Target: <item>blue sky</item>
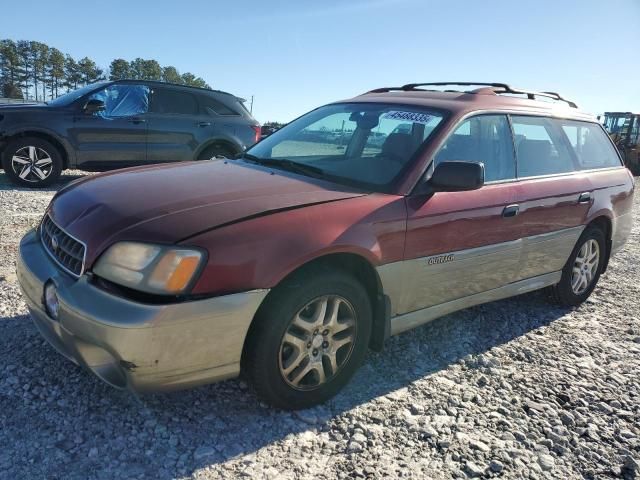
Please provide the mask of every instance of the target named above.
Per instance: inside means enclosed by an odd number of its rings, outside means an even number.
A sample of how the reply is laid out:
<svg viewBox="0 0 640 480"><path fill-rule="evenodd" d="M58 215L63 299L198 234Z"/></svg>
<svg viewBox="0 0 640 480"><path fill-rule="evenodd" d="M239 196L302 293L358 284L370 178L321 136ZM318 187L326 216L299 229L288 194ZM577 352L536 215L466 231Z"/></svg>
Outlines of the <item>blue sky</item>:
<svg viewBox="0 0 640 480"><path fill-rule="evenodd" d="M344 0L288 1L283 0L219 2L209 0L155 1L111 0L90 8L91 1L68 0L54 9L49 2L36 0L3 9L0 38L39 40L77 57L89 56L105 68L113 58L151 58L201 76L212 86L246 98L255 95L254 114L262 122L269 120L287 121L319 105L358 94L373 88L422 81L460 80L508 82L523 88L557 91L577 102L582 108L595 114L608 110L640 110L640 0L468 0Z"/></svg>

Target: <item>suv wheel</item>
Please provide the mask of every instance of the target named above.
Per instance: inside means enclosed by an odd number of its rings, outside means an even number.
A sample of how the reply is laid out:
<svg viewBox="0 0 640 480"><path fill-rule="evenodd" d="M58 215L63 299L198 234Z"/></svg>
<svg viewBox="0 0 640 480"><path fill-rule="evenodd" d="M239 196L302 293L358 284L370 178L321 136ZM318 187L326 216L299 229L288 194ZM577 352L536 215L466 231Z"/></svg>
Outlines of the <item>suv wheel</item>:
<svg viewBox="0 0 640 480"><path fill-rule="evenodd" d="M589 297L596 285L603 269L606 256L606 245L604 233L598 227L590 226L583 232L563 270L561 281L551 288L552 299L563 306L574 306L582 303Z"/></svg>
<svg viewBox="0 0 640 480"><path fill-rule="evenodd" d="M257 315L248 338L243 357L243 370L260 396L276 407L287 409L306 408L325 401L334 396L349 380L360 365L366 353L371 331L371 305L366 291L356 279L346 273L321 270L315 270L304 275L298 275L277 288Z"/></svg>
<svg viewBox="0 0 640 480"><path fill-rule="evenodd" d="M60 176L62 169L62 157L57 148L47 141L36 137L22 137L9 142L2 158L2 166L9 178L18 185L30 187L45 187L56 181Z"/></svg>
<svg viewBox="0 0 640 480"><path fill-rule="evenodd" d="M236 155L230 148L222 145L215 144L204 149L198 156L198 160L207 160L212 159L216 157L223 157L231 159Z"/></svg>

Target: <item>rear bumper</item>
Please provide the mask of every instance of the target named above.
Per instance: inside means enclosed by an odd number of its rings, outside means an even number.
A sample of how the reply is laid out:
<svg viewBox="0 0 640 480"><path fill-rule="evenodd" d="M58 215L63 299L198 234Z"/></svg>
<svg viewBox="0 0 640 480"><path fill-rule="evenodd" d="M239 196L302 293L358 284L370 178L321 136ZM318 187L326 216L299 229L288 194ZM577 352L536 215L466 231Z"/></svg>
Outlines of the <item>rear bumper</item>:
<svg viewBox="0 0 640 480"><path fill-rule="evenodd" d="M143 304L116 296L92 285L87 275L76 279L61 271L43 249L36 233L32 230L21 240L17 271L18 279L33 319L40 333L62 354L74 362L90 370L104 381L117 388L129 388L136 391L154 391L184 388L237 376L240 370L240 360L245 337L255 313L268 291L257 290L203 300L161 305ZM52 319L45 310L43 303L44 284L49 281L55 282L60 306L58 320Z"/></svg>

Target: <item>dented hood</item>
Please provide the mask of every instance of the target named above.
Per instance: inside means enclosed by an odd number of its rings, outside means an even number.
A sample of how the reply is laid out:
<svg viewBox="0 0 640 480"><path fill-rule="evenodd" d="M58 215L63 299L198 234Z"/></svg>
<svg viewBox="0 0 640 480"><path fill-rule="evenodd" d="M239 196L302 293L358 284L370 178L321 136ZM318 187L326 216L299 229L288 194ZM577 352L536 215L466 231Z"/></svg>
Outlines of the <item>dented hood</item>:
<svg viewBox="0 0 640 480"><path fill-rule="evenodd" d="M120 240L128 240L161 243L176 243L204 231L258 216L319 203L334 201L362 195L360 192L326 182L285 172L247 164L239 161L203 161L128 169L85 178L62 189L52 201L49 212L57 225L87 245L87 266L108 246Z"/></svg>

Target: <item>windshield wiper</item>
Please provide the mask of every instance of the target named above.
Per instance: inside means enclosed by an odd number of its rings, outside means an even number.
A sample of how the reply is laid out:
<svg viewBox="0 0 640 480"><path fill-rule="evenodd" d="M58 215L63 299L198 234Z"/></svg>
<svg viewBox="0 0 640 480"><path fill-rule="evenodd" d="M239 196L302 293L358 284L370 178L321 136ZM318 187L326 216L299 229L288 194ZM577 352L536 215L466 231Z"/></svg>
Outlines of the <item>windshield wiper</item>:
<svg viewBox="0 0 640 480"><path fill-rule="evenodd" d="M292 161L288 159L274 158L261 158L251 154L246 153L241 157L246 159L265 166L271 166L298 173L314 176L324 175L324 170L318 167Z"/></svg>

